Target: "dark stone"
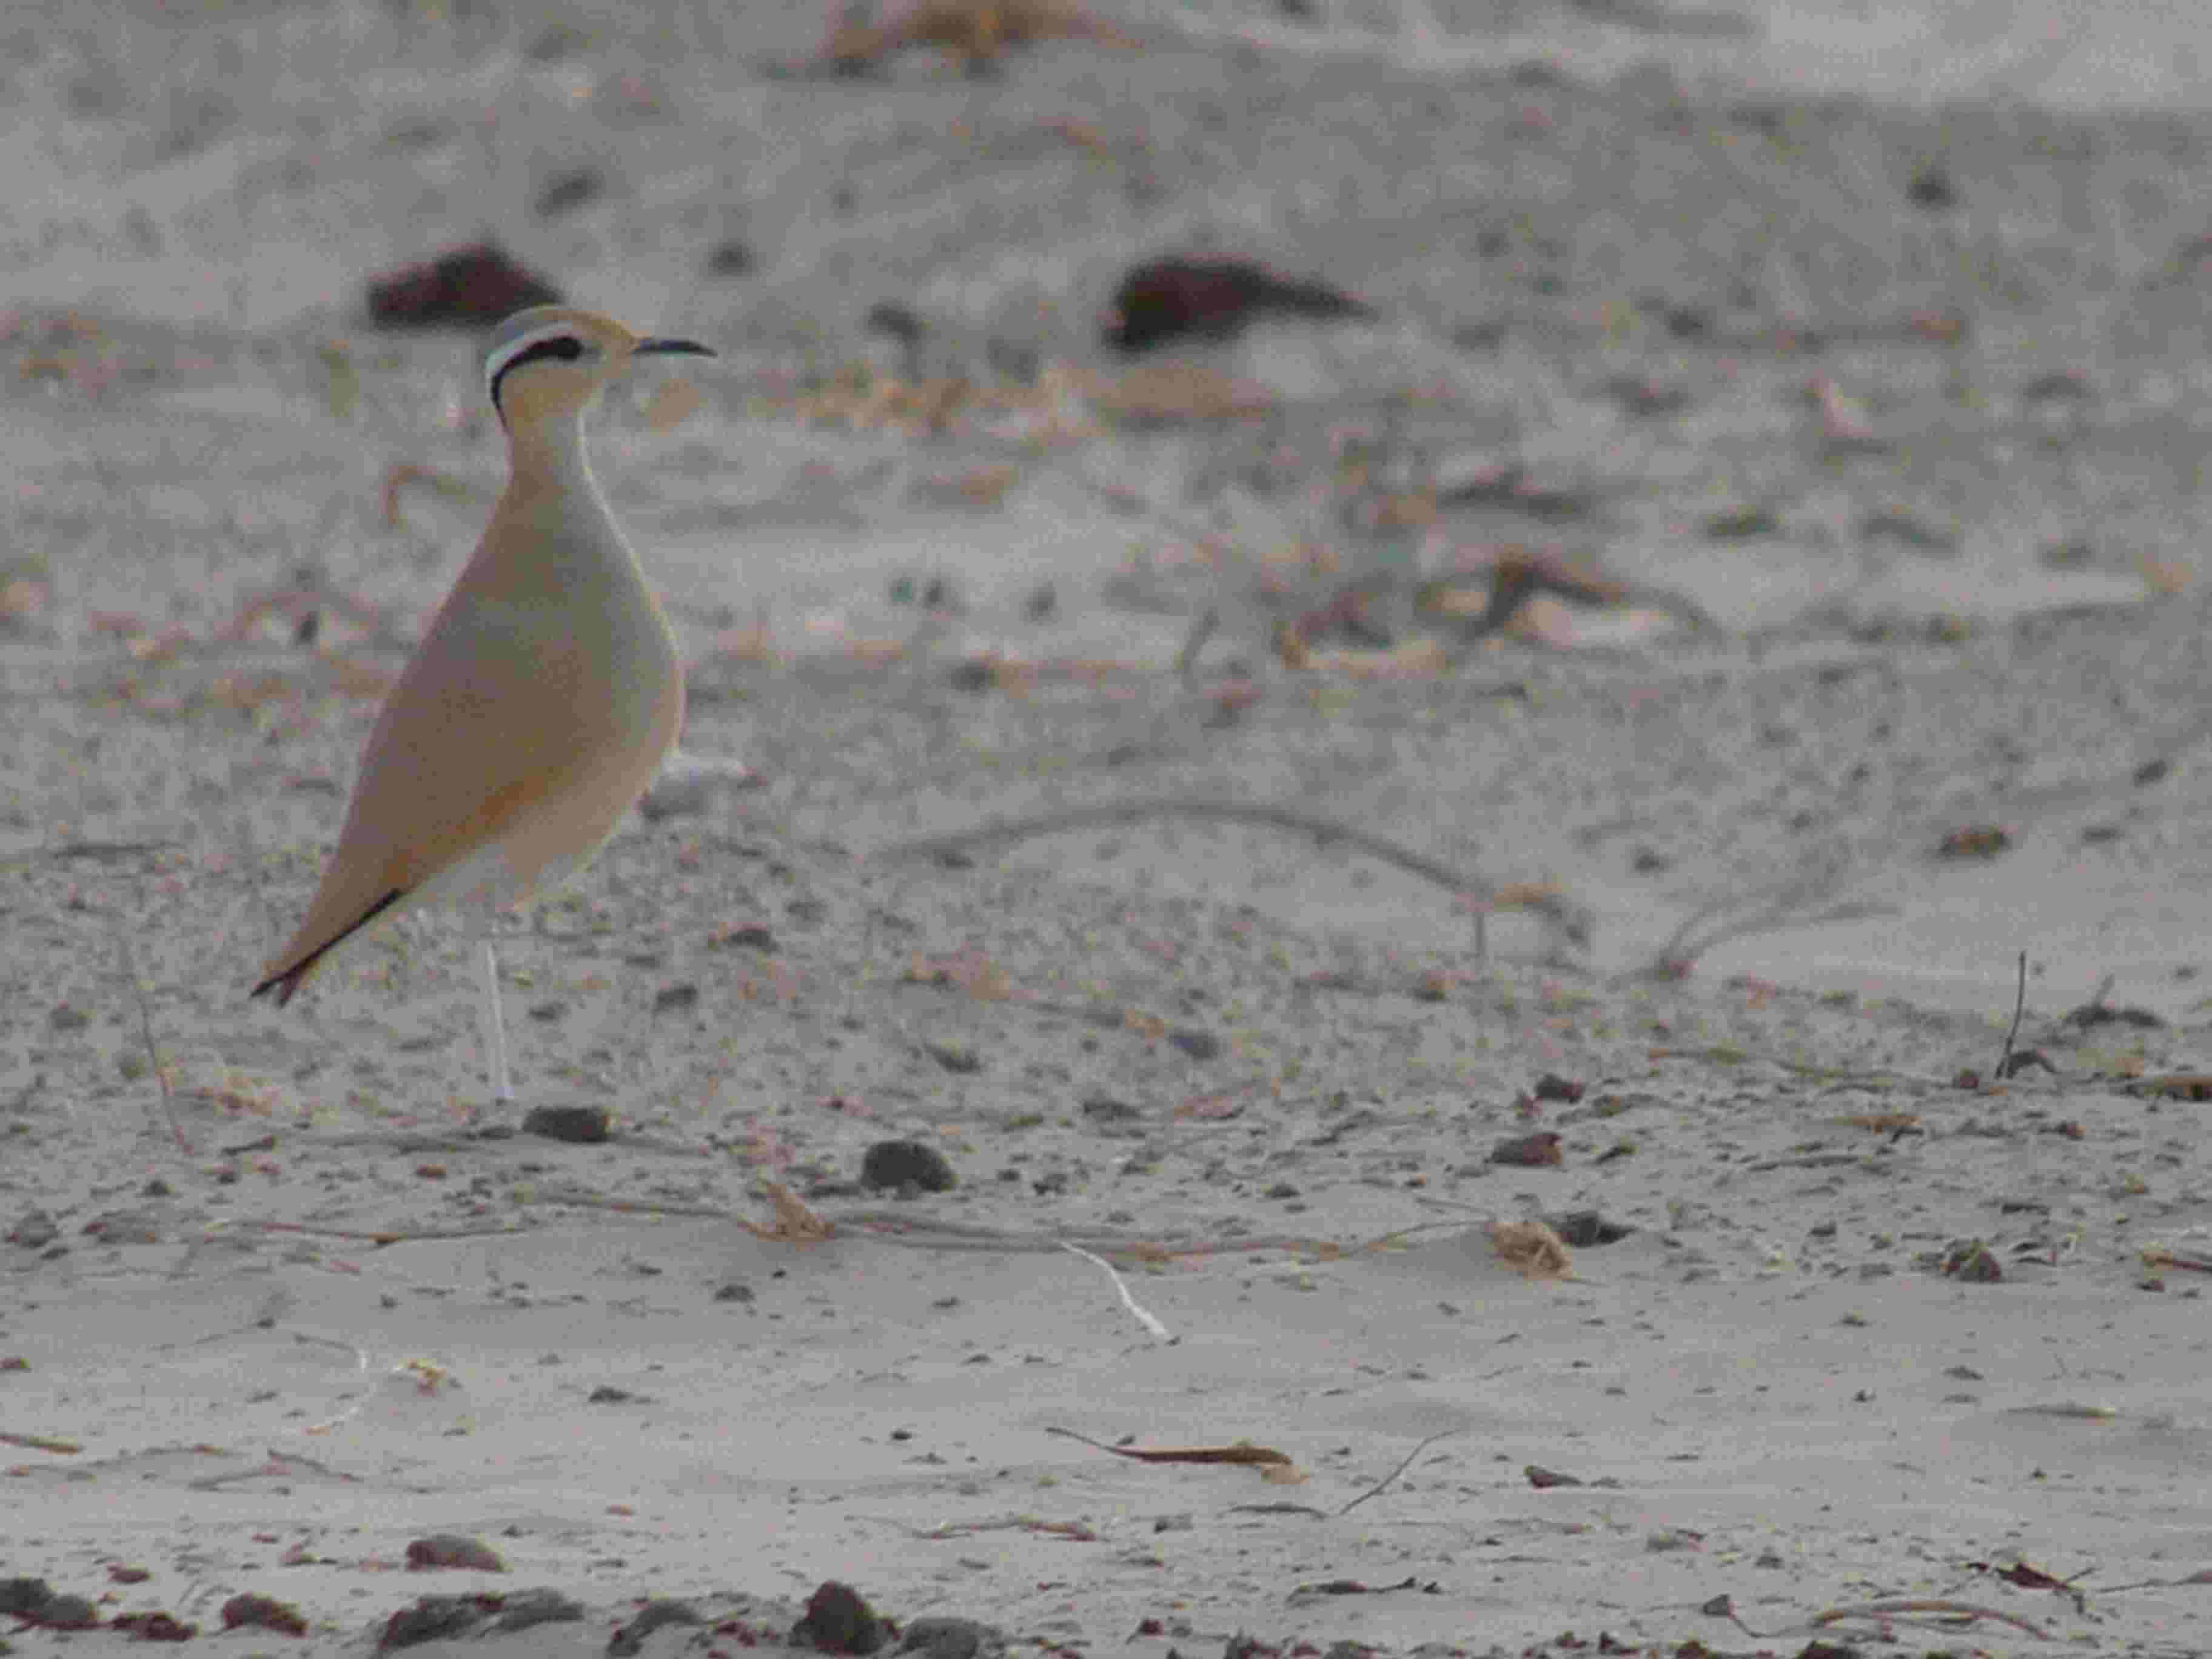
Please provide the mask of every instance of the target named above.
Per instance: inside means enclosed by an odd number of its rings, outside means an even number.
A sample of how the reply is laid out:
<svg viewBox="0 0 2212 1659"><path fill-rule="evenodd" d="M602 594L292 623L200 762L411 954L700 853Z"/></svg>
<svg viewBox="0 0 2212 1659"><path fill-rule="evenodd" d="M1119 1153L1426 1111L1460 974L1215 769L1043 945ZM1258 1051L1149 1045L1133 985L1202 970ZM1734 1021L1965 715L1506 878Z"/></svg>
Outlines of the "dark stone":
<svg viewBox="0 0 2212 1659"><path fill-rule="evenodd" d="M309 1630L307 1620L296 1607L266 1595L246 1593L232 1596L223 1603L221 1612L222 1624L226 1630L245 1627L268 1629L295 1637L305 1637Z"/></svg>
<svg viewBox="0 0 2212 1659"><path fill-rule="evenodd" d="M739 240L732 240L720 243L713 249L707 260L707 274L721 279L750 275L756 267L757 258L748 245Z"/></svg>
<svg viewBox="0 0 2212 1659"><path fill-rule="evenodd" d="M946 1072L959 1075L970 1075L981 1072L984 1061L973 1048L964 1044L932 1041L924 1042L923 1048Z"/></svg>
<svg viewBox="0 0 2212 1659"><path fill-rule="evenodd" d="M521 1124L522 1133L574 1144L604 1144L611 1139L611 1113L602 1108L578 1106L537 1107L527 1113Z"/></svg>
<svg viewBox="0 0 2212 1659"><path fill-rule="evenodd" d="M418 1645L444 1638L460 1636L487 1620L488 1610L481 1598L461 1595L426 1596L390 1615L376 1644L380 1652Z"/></svg>
<svg viewBox="0 0 2212 1659"><path fill-rule="evenodd" d="M126 1634L131 1640L137 1642L181 1643L193 1640L198 1633L198 1626L183 1623L164 1610L118 1614L112 1623L110 1629Z"/></svg>
<svg viewBox="0 0 2212 1659"><path fill-rule="evenodd" d="M1618 1242L1633 1234L1635 1227L1607 1220L1596 1210L1583 1210L1543 1218L1565 1244L1577 1248L1595 1248Z"/></svg>
<svg viewBox="0 0 2212 1659"><path fill-rule="evenodd" d="M863 1187L872 1190L897 1189L910 1186L923 1191L939 1192L950 1190L957 1185L957 1175L941 1151L919 1140L884 1140L872 1145L865 1153L860 1179Z"/></svg>
<svg viewBox="0 0 2212 1659"><path fill-rule="evenodd" d="M1915 172L1908 185L1906 195L1912 205L1923 210L1934 212L1948 211L1960 204L1955 184L1947 164L1937 160L1925 164Z"/></svg>
<svg viewBox="0 0 2212 1659"><path fill-rule="evenodd" d="M1555 1132L1540 1131L1501 1141L1490 1152L1489 1161L1494 1164L1523 1167L1546 1167L1560 1165L1563 1162L1562 1137Z"/></svg>
<svg viewBox="0 0 2212 1659"><path fill-rule="evenodd" d="M657 1598L648 1601L630 1621L618 1629L610 1639L607 1652L616 1659L624 1659L642 1650L644 1638L658 1629L669 1625L702 1626L706 1620L689 1602L672 1598Z"/></svg>
<svg viewBox="0 0 2212 1659"><path fill-rule="evenodd" d="M863 331L884 335L906 348L912 349L920 343L927 331L925 324L920 315L908 306L894 301L880 301L870 307L863 319Z"/></svg>
<svg viewBox="0 0 2212 1659"><path fill-rule="evenodd" d="M1175 1047L1194 1060L1208 1060L1219 1057L1223 1048L1221 1039L1212 1033L1195 1028L1177 1028L1169 1032L1169 1041Z"/></svg>
<svg viewBox="0 0 2212 1659"><path fill-rule="evenodd" d="M884 1621L855 1589L838 1581L825 1581L810 1598L806 1613L791 1631L791 1641L827 1652L866 1656L884 1645L890 1633Z"/></svg>
<svg viewBox="0 0 2212 1659"><path fill-rule="evenodd" d="M409 1571L459 1570L503 1572L507 1569L497 1553L478 1540L464 1534L430 1534L410 1541L404 1553Z"/></svg>
<svg viewBox="0 0 2212 1659"><path fill-rule="evenodd" d="M48 1628L64 1630L88 1630L97 1627L99 1621L95 1606L89 1597L70 1593L58 1593L49 1596L40 1614L40 1623Z"/></svg>
<svg viewBox="0 0 2212 1659"><path fill-rule="evenodd" d="M34 1619L42 1617L44 1609L54 1598L54 1592L44 1578L13 1577L0 1581L0 1616Z"/></svg>
<svg viewBox="0 0 2212 1659"><path fill-rule="evenodd" d="M1104 344L1121 354L1133 355L1188 338L1219 341L1232 338L1259 318L1267 316L1322 319L1370 318L1376 313L1361 301L1317 282L1281 278L1255 261L1224 258L1169 257L1133 267L1115 293L1101 332Z"/></svg>
<svg viewBox="0 0 2212 1659"><path fill-rule="evenodd" d="M594 168L580 167L566 171L550 179L533 201L533 210L541 219L556 217L581 209L605 192L605 178Z"/></svg>
<svg viewBox="0 0 2212 1659"><path fill-rule="evenodd" d="M978 1656L1002 1654L1007 1650L1006 1638L997 1627L972 1620L947 1616L926 1616L909 1620L902 1633L899 1652L921 1654L924 1659L978 1659Z"/></svg>
<svg viewBox="0 0 2212 1659"><path fill-rule="evenodd" d="M488 328L526 307L559 302L562 296L550 283L514 260L496 245L487 242L447 252L425 264L408 266L369 281L366 295L369 321L377 327L394 329Z"/></svg>

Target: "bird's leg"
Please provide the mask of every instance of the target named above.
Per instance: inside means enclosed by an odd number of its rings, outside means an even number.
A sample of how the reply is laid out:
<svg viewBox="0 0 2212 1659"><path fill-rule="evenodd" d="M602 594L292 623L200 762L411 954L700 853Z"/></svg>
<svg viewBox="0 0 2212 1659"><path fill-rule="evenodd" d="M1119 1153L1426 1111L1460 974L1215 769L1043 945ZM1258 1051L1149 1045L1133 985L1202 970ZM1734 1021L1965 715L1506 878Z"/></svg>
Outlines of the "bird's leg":
<svg viewBox="0 0 2212 1659"><path fill-rule="evenodd" d="M495 949L488 933L479 938L483 1006L483 1036L494 1102L503 1107L514 1100L509 1073Z"/></svg>

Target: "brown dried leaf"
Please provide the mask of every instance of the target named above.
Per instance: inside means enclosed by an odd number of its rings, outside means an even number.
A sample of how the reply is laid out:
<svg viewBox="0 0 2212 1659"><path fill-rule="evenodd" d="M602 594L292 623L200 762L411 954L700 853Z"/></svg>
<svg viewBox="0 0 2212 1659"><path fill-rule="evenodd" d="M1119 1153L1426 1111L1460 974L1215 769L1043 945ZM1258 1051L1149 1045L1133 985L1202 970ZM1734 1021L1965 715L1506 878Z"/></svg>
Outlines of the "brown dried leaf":
<svg viewBox="0 0 2212 1659"><path fill-rule="evenodd" d="M1917 1127L1920 1121L1919 1114L1902 1112L1877 1112L1839 1115L1829 1121L1839 1127L1862 1128L1876 1133L1890 1133Z"/></svg>
<svg viewBox="0 0 2212 1659"><path fill-rule="evenodd" d="M945 957L931 957L916 952L904 977L908 983L957 988L979 1002L1008 1000L1013 996L1013 985L1006 969L978 951L969 948Z"/></svg>
<svg viewBox="0 0 2212 1659"><path fill-rule="evenodd" d="M1502 1261L1529 1279L1568 1279L1573 1277L1571 1251L1553 1229L1540 1220L1518 1222L1492 1222L1486 1230L1493 1249Z"/></svg>
<svg viewBox="0 0 2212 1659"><path fill-rule="evenodd" d="M1297 1484L1307 1478L1287 1455L1278 1450L1242 1441L1225 1445L1170 1448L1142 1448L1110 1444L1066 1428L1048 1427L1047 1432L1073 1440L1116 1456L1145 1462L1249 1466L1261 1468L1265 1478L1279 1484Z"/></svg>
<svg viewBox="0 0 2212 1659"><path fill-rule="evenodd" d="M1555 1167L1564 1164L1563 1139L1557 1132L1538 1131L1499 1142L1491 1152L1488 1161L1494 1164L1517 1167Z"/></svg>
<svg viewBox="0 0 2212 1659"><path fill-rule="evenodd" d="M783 1186L772 1181L763 1183L777 1215L774 1225L766 1227L739 1218L738 1224L754 1236L765 1240L805 1246L823 1242L835 1236L835 1225L814 1212Z"/></svg>

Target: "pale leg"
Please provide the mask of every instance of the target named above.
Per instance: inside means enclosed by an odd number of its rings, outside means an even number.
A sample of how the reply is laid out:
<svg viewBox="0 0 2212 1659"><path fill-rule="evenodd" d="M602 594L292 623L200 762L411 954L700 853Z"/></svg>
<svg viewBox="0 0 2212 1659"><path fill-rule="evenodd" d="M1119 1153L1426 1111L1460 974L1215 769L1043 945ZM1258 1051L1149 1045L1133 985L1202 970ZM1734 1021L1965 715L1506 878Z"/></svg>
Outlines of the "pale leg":
<svg viewBox="0 0 2212 1659"><path fill-rule="evenodd" d="M479 940L482 979L483 1042L494 1101L502 1106L512 1103L515 1099L509 1076L501 1001L495 953L492 940L487 936Z"/></svg>

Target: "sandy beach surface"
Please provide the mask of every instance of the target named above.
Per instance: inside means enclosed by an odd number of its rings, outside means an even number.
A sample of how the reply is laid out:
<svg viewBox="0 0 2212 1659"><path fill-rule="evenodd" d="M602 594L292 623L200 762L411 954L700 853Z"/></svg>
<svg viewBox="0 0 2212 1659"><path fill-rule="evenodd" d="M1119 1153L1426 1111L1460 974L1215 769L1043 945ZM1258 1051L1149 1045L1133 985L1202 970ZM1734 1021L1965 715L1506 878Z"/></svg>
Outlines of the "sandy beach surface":
<svg viewBox="0 0 2212 1659"><path fill-rule="evenodd" d="M0 1637L11 1652L101 1655L166 1638L240 1653L1376 1656L2212 1652L2204 967L2212 799L2202 544L2212 125L2193 108L2212 26L2185 8L1572 3L1006 9L1048 37L982 53L886 48L834 75L814 8L319 3L26 7L0 31L9 162L0 440L12 477L0 576ZM678 628L691 689L681 755L593 868L501 933L521 1105L607 1119L609 1139L567 1142L486 1108L472 960L434 917L363 945L282 1015L244 997L316 880L381 696L481 525L505 464L468 331L371 328L371 278L488 237L580 303L719 347L711 371L646 380L599 417L594 461ZM1273 320L1131 361L1101 348L1099 316L1133 264L1176 255L1243 258L1356 295L1366 315ZM1528 572L1534 592L1494 630L1469 619Z"/></svg>

